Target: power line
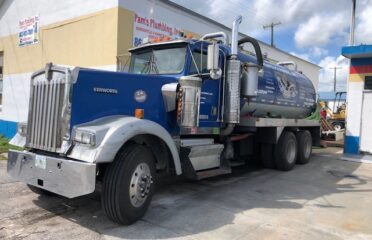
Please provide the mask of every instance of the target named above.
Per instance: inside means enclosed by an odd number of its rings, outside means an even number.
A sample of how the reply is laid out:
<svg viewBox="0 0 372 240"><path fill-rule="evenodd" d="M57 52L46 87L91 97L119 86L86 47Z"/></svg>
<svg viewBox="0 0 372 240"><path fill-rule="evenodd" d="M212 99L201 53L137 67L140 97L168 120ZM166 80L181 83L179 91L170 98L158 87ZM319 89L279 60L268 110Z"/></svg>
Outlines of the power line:
<svg viewBox="0 0 372 240"><path fill-rule="evenodd" d="M271 24L265 25L264 24L263 29L271 28L271 46L274 47L275 47L274 44L274 27L280 25L281 23L282 22L278 22L276 23L272 22Z"/></svg>
<svg viewBox="0 0 372 240"><path fill-rule="evenodd" d="M248 19L251 21L255 22L260 25L265 24L263 23L268 21L267 20L263 21L262 19L258 19L252 14L248 13L253 11L251 10L246 8L244 5L235 3L231 0L227 0L227 2L231 5L235 7L233 8L227 8L229 7L224 8L224 16L228 16L228 18L229 18L234 19L239 14L243 16L243 18L247 20ZM229 20L229 22L226 17L218 19L226 24L230 23L231 22L230 19ZM247 9L248 11L248 12L246 11ZM203 14L205 13L200 13Z"/></svg>
<svg viewBox="0 0 372 240"><path fill-rule="evenodd" d="M253 19L258 22L268 22L274 20L268 17L260 15L262 16L258 17L257 14L257 10L251 7L253 6L249 4L245 4L244 2L237 2L233 0L229 0L227 1L238 7L238 9L242 10L242 12L243 12L247 11L251 13L246 15L248 16L251 15L250 20L252 20L252 15L253 17Z"/></svg>

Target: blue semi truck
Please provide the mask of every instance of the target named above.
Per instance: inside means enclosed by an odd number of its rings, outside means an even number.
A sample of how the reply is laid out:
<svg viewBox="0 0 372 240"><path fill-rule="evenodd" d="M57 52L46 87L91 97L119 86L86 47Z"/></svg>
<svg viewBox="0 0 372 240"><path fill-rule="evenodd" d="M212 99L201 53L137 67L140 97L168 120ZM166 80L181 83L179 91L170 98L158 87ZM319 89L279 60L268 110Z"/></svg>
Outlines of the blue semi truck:
<svg viewBox="0 0 372 240"><path fill-rule="evenodd" d="M109 218L118 223L129 224L139 219L145 214L154 193L158 172L169 172L195 180L230 173L233 166L239 166L258 157L264 167L287 171L292 169L296 163L304 164L309 161L313 146L320 144L320 121L305 119L316 110L316 92L310 80L301 73L286 67L290 62L275 64L263 59L258 41L249 37L238 39L238 28L243 18L239 17L233 23L231 45L225 32L206 34L200 39L180 38L169 40L144 43L131 49L131 61L128 72L115 72L78 68L71 69L51 64L32 74L28 122L19 124L17 133L10 143L26 148L24 151L9 151L8 174L14 178L26 183L32 190L40 193L51 192L70 198L86 195L95 191L97 182L102 184L102 207ZM239 48L246 43L253 45L255 53L250 54Z"/></svg>

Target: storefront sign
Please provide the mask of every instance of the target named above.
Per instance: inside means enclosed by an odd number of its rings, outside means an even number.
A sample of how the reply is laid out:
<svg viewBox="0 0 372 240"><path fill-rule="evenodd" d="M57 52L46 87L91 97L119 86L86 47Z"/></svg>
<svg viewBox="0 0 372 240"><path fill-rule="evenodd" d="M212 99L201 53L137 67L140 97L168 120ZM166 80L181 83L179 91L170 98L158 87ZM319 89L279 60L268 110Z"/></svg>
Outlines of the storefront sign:
<svg viewBox="0 0 372 240"><path fill-rule="evenodd" d="M39 29L39 16L33 16L19 21L19 46L24 46L33 44L38 43L39 39L38 37Z"/></svg>
<svg viewBox="0 0 372 240"><path fill-rule="evenodd" d="M142 43L145 38L147 38L151 40L155 38L161 38L165 36L167 36L171 37L179 35L179 33L183 31L182 30L171 25L167 22L154 19L155 18L145 17L138 14L135 14L134 25L133 45L136 46Z"/></svg>

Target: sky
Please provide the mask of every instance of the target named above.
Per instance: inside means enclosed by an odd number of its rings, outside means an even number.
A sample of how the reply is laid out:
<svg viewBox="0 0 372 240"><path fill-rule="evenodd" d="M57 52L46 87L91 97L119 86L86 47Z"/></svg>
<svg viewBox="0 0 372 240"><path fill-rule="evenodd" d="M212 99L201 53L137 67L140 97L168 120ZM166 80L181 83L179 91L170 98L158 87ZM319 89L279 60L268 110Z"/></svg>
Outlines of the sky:
<svg viewBox="0 0 372 240"><path fill-rule="evenodd" d="M348 45L351 13L351 0L206 0L202 1L198 0L172 0L174 2L222 23L227 26L231 27L232 21L239 15L243 15L243 21L240 27L241 32L256 38L264 42L270 43L270 29L263 30L263 26L272 23L280 22L281 24L275 27L275 46L280 49L319 65L322 69L319 75L319 80L318 91L333 91L334 70L329 69L336 66L342 68L337 71L337 91L345 91L348 73L348 60L341 55L341 47ZM357 0L355 39L355 44L372 44L372 0Z"/></svg>

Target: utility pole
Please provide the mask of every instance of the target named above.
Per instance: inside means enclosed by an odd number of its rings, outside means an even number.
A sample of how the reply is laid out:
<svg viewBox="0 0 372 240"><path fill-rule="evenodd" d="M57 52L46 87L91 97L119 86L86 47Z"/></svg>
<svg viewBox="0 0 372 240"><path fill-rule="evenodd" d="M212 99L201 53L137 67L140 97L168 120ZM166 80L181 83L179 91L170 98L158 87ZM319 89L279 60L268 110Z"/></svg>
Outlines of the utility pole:
<svg viewBox="0 0 372 240"><path fill-rule="evenodd" d="M342 67L338 67L337 66L329 68L334 70L334 92L336 92L336 81L337 71L338 69L342 69Z"/></svg>
<svg viewBox="0 0 372 240"><path fill-rule="evenodd" d="M354 40L355 24L355 18L356 4L356 0L352 0L351 18L350 27L350 32L349 45L352 46L354 45Z"/></svg>
<svg viewBox="0 0 372 240"><path fill-rule="evenodd" d="M271 28L271 46L274 47L275 47L274 44L274 27L281 24L281 22L276 22L278 23L271 22L273 23L263 26L263 29Z"/></svg>

